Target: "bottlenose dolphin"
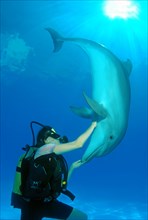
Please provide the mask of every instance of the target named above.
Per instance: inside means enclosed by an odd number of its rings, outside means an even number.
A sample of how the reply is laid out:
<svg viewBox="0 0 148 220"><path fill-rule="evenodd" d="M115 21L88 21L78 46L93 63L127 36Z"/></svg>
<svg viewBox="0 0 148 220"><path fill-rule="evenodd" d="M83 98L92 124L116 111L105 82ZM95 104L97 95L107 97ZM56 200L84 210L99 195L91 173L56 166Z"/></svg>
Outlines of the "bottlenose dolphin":
<svg viewBox="0 0 148 220"><path fill-rule="evenodd" d="M85 51L89 58L91 66L92 84L92 98L89 98L84 92L84 96L90 108L80 108L72 107L72 110L77 114L83 117L90 118L94 119L99 121L93 133L89 144L82 158L82 162L87 162L96 157L100 157L105 155L109 153L118 145L125 135L128 124L128 120L130 104L130 91L129 76L131 72L132 68L132 64L129 59L125 62L121 62L113 53L104 46L93 41L85 39L77 38L65 38L51 28L45 28L50 34L52 38L54 45L54 52L58 52L61 48L64 42L65 41L69 41L74 43L81 47Z"/></svg>

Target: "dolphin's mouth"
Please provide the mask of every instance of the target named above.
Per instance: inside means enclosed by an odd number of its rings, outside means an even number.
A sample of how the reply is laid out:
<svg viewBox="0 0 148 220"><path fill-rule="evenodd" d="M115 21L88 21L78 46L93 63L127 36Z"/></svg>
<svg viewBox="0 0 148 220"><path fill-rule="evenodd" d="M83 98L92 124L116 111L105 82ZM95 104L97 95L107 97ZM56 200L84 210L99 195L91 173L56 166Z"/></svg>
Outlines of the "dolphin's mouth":
<svg viewBox="0 0 148 220"><path fill-rule="evenodd" d="M82 162L86 163L90 161L91 159L95 157L96 154L97 156L97 152L98 153L100 149L97 149L95 150L85 159L84 160L82 156ZM103 145L100 145L101 148L104 144L101 144Z"/></svg>

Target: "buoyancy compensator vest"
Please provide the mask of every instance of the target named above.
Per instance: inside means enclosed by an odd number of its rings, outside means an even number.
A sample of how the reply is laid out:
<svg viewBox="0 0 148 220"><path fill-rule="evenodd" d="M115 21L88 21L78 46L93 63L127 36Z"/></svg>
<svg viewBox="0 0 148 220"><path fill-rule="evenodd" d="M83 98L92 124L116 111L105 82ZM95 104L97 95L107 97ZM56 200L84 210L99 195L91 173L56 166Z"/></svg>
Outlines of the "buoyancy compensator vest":
<svg viewBox="0 0 148 220"><path fill-rule="evenodd" d="M15 193L24 197L25 198L35 200L50 200L55 199L62 193L74 200L75 197L67 188L68 166L66 161L62 155L57 155L54 153L43 155L35 159L34 158L35 152L36 152L35 148L27 146L27 153L22 155L18 163L18 165L16 169L16 174L15 181L13 189L13 193ZM31 151L32 153L28 152Z"/></svg>

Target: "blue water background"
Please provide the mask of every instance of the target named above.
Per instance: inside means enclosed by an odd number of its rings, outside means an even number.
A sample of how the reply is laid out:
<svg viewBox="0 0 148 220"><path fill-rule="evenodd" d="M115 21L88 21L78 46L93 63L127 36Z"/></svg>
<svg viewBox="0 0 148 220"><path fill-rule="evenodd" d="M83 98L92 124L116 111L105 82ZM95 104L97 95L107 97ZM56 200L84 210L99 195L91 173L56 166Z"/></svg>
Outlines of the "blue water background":
<svg viewBox="0 0 148 220"><path fill-rule="evenodd" d="M20 211L10 207L10 199L17 160L22 153L22 148L26 144L32 144L32 140L31 131L29 125L32 120L36 120L44 124L48 124L54 127L58 133L69 136L69 140L73 140L89 126L90 121L85 119L80 118L71 112L69 106L71 105L82 106L87 105L81 92L85 91L91 97L91 79L90 66L86 54L74 44L68 43L64 44L62 50L57 53L53 53L53 43L49 35L44 29L46 27L51 27L55 29L64 36L73 37L81 37L93 40L106 46L121 59L125 60L128 58L132 60L133 66L133 70L130 76L131 92L132 93L128 129L125 137L118 147L110 154L104 157L94 159L86 165L78 169L74 172L69 184L69 189L75 193L76 197L75 202L71 203L68 199L61 197L60 199L86 212L90 219L100 220L109 219L143 220L147 218L147 1L143 0L137 2L139 6L139 18L126 20L118 19L112 20L105 16L102 9L104 1L1 1L1 56L0 60L1 70L1 164L0 180L1 188L0 198L1 212L0 219L19 219ZM82 150L65 154L65 156L69 164L76 160L81 158L89 142L89 140Z"/></svg>

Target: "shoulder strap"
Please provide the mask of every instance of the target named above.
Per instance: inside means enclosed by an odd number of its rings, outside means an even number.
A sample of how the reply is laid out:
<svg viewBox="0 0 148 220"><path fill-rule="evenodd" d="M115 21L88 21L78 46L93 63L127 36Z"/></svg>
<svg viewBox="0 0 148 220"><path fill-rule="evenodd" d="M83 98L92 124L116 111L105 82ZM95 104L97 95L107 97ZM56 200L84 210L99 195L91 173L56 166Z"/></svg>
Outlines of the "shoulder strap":
<svg viewBox="0 0 148 220"><path fill-rule="evenodd" d="M38 148L36 147L27 145L26 150L25 159L29 159L34 156L36 151L37 151Z"/></svg>

